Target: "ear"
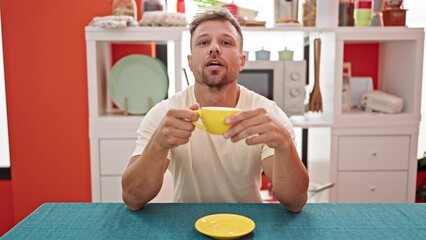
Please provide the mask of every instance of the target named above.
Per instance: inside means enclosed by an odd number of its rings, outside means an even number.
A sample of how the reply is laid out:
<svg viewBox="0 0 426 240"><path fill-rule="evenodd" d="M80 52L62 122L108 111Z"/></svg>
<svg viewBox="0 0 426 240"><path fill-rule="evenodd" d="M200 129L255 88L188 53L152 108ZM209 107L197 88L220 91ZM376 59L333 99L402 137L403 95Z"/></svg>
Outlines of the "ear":
<svg viewBox="0 0 426 240"><path fill-rule="evenodd" d="M245 54L241 54L240 57L240 72L243 70L247 59L247 56Z"/></svg>
<svg viewBox="0 0 426 240"><path fill-rule="evenodd" d="M187 56L188 62L188 64L191 71L192 71L192 56L190 55Z"/></svg>

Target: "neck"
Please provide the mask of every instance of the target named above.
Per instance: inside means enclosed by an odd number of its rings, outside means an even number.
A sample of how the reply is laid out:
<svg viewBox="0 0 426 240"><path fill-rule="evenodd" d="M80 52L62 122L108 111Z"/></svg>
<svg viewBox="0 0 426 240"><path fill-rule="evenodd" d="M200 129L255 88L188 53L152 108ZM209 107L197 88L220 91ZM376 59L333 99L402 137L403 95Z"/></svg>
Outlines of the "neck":
<svg viewBox="0 0 426 240"><path fill-rule="evenodd" d="M194 87L195 95L197 101L201 107L207 106L236 107L239 97L239 87L235 84L230 84L226 86L222 86L222 88L212 88L202 84L196 83Z"/></svg>

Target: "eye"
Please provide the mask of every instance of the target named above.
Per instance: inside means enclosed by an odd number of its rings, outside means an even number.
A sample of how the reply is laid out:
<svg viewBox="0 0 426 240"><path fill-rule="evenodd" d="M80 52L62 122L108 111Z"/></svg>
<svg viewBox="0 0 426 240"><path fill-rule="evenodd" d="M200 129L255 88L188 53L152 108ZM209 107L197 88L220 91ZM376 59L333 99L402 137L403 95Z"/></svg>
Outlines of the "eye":
<svg viewBox="0 0 426 240"><path fill-rule="evenodd" d="M223 40L223 45L227 46L231 46L232 44L232 42L230 41L225 40L224 42Z"/></svg>
<svg viewBox="0 0 426 240"><path fill-rule="evenodd" d="M202 40L198 42L198 45L203 46L207 46L209 43L210 42L206 40Z"/></svg>

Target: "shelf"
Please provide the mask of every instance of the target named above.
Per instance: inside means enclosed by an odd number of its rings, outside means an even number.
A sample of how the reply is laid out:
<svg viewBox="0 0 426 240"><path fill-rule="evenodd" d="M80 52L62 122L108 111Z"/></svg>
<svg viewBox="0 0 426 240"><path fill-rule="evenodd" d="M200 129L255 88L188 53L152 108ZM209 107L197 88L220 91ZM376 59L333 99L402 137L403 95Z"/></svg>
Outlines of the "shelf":
<svg viewBox="0 0 426 240"><path fill-rule="evenodd" d="M347 41L351 42L366 41L394 41L413 40L424 39L424 30L421 28L394 27L341 27L336 29L336 41Z"/></svg>
<svg viewBox="0 0 426 240"><path fill-rule="evenodd" d="M376 126L380 127L385 126L390 126L411 125L416 125L420 120L420 114L410 114L406 113L390 114L374 112L370 113L366 112L362 113L361 111L356 113L345 113L339 116L339 119L335 121L335 126L346 126L350 127L361 126Z"/></svg>
<svg viewBox="0 0 426 240"><path fill-rule="evenodd" d="M90 139L109 138L132 138L136 139L137 137L136 131L138 128L144 116L134 116L112 115L107 116L99 117L92 117L89 119Z"/></svg>
<svg viewBox="0 0 426 240"><path fill-rule="evenodd" d="M309 113L306 113L302 116L291 116L289 117L294 127L302 128L321 127L319 128L326 127L332 127L332 120L330 117L326 117L326 115L322 113L318 113L308 112Z"/></svg>
<svg viewBox="0 0 426 240"><path fill-rule="evenodd" d="M89 26L85 28L86 34L86 41L100 41L119 42L123 41L128 42L142 42L146 41L150 42L157 41L180 41L183 31L188 30L184 27L131 27L119 29L108 29L97 27L91 27Z"/></svg>

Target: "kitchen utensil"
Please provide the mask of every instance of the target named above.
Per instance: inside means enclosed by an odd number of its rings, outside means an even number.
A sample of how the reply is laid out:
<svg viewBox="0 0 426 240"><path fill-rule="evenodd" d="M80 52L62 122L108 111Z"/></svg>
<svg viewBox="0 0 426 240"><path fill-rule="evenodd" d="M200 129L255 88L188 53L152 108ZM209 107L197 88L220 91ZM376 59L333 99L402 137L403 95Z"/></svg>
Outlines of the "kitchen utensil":
<svg viewBox="0 0 426 240"><path fill-rule="evenodd" d="M309 110L315 112L322 112L323 107L319 80L320 66L321 44L321 39L317 37L314 41L314 76L315 80L313 89L311 93L310 92L309 105Z"/></svg>
<svg viewBox="0 0 426 240"><path fill-rule="evenodd" d="M188 87L190 85L186 70L185 68L182 68L185 78L187 85Z"/></svg>
<svg viewBox="0 0 426 240"><path fill-rule="evenodd" d="M374 12L371 21L371 26L384 26L383 17L383 16L382 12Z"/></svg>

